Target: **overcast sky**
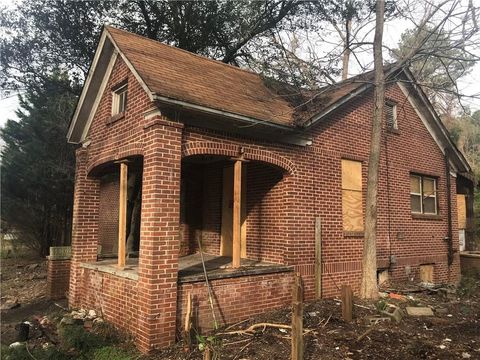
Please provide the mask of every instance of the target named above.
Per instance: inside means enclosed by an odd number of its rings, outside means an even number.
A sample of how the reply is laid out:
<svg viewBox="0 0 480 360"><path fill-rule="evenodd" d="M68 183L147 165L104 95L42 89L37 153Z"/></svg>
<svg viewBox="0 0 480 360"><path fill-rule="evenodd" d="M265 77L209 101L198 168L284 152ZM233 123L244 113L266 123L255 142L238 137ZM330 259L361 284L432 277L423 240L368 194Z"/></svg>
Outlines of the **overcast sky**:
<svg viewBox="0 0 480 360"><path fill-rule="evenodd" d="M384 44L390 47L396 47L401 35L407 28L411 27L407 21L403 20L394 20L396 21L386 23L384 33ZM480 64L477 64L470 75L461 80L458 85L459 85L460 92L467 95L480 94ZM3 126L7 119L16 119L15 112L18 106L18 101L17 96L11 96L11 95L5 98L0 98L0 126ZM469 106L472 110L476 110L480 109L480 100L476 99L466 99L463 104ZM0 7L6 6L10 7L12 3L10 0L0 0ZM355 64L351 62L352 72L355 72Z"/></svg>

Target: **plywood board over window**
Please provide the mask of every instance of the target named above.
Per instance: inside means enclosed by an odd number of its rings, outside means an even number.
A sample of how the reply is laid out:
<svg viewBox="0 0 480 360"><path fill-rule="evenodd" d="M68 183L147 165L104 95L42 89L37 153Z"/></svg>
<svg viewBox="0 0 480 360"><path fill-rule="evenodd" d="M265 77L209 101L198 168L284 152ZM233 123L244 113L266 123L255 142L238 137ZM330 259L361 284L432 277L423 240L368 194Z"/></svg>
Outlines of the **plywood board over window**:
<svg viewBox="0 0 480 360"><path fill-rule="evenodd" d="M458 224L458 228L461 229L465 229L466 227L466 196L462 194L457 194L457 204Z"/></svg>
<svg viewBox="0 0 480 360"><path fill-rule="evenodd" d="M364 230L362 201L362 162L357 161L342 159L342 201L343 223L343 230L349 232L361 232Z"/></svg>

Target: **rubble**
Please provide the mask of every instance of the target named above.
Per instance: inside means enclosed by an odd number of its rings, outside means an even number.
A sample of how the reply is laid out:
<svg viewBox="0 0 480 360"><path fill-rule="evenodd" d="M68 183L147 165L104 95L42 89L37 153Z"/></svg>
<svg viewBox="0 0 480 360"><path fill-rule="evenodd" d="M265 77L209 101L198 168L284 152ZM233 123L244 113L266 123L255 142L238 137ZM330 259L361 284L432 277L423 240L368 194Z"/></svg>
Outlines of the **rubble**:
<svg viewBox="0 0 480 360"><path fill-rule="evenodd" d="M429 307L406 307L406 311L409 316L434 316L434 314L431 308Z"/></svg>

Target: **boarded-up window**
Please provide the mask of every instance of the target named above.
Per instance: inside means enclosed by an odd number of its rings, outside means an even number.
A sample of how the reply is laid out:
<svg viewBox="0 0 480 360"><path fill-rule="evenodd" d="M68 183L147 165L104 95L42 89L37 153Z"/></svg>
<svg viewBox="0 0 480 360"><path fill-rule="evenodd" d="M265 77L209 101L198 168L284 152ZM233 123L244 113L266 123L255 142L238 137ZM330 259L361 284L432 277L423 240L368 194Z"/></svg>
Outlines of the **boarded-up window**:
<svg viewBox="0 0 480 360"><path fill-rule="evenodd" d="M343 221L343 231L356 232L364 231L362 203L362 162L342 159L342 199Z"/></svg>
<svg viewBox="0 0 480 360"><path fill-rule="evenodd" d="M411 205L411 209L412 213L427 214L437 214L438 210L437 201L437 187L435 178L426 177L421 175L411 174L410 177L410 181L411 189L410 193Z"/></svg>
<svg viewBox="0 0 480 360"><path fill-rule="evenodd" d="M457 194L457 203L458 223L458 228L461 229L465 229L466 227L466 196L462 194Z"/></svg>
<svg viewBox="0 0 480 360"><path fill-rule="evenodd" d="M398 129L397 116L397 108L396 104L392 103L386 103L385 106L385 114L386 118L387 128L392 130L396 130Z"/></svg>

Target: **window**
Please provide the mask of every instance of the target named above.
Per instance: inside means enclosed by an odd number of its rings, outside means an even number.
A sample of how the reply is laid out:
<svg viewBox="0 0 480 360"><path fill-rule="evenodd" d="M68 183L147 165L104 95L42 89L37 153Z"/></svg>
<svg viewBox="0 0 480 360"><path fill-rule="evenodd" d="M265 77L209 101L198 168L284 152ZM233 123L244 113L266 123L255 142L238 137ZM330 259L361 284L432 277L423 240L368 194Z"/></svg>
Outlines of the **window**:
<svg viewBox="0 0 480 360"><path fill-rule="evenodd" d="M112 98L112 115L120 114L121 113L125 112L126 108L127 98L127 84L124 84L118 88L113 91Z"/></svg>
<svg viewBox="0 0 480 360"><path fill-rule="evenodd" d="M342 201L343 223L343 229L347 232L360 232L364 231L362 201L362 162L342 159Z"/></svg>
<svg viewBox="0 0 480 360"><path fill-rule="evenodd" d="M420 175L410 175L411 195L411 209L412 213L423 214L427 214L434 215L438 214L437 197L437 179Z"/></svg>
<svg viewBox="0 0 480 360"><path fill-rule="evenodd" d="M397 108L396 104L389 102L388 101L385 105L385 109L386 119L387 128L391 130L398 130L397 117Z"/></svg>

